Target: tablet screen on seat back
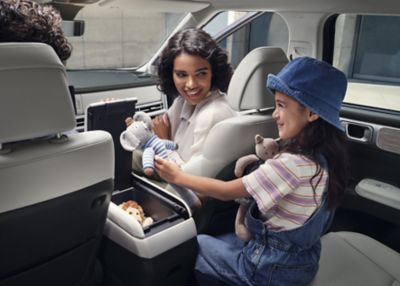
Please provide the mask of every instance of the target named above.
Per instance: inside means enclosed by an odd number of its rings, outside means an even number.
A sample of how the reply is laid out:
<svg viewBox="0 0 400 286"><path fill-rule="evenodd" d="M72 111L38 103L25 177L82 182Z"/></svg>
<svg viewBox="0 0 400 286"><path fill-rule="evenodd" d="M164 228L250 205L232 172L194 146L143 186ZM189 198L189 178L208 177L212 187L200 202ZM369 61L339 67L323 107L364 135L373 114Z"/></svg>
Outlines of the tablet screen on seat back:
<svg viewBox="0 0 400 286"><path fill-rule="evenodd" d="M137 98L129 98L125 99L106 102L100 102L91 104L86 108L85 130L105 130L111 134L114 142L115 158L115 181L114 190L122 190L131 187L131 172L132 152L125 151L120 144L119 138L121 133L126 129L125 120L126 117L133 116L135 112L135 107L137 102Z"/></svg>

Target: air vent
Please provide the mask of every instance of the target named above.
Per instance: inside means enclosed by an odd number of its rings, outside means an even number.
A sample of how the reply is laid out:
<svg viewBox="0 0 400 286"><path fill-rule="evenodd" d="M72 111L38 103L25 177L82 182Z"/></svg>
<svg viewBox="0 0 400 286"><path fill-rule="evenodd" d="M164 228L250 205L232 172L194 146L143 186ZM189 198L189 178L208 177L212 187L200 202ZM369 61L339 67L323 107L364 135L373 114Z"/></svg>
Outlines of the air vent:
<svg viewBox="0 0 400 286"><path fill-rule="evenodd" d="M154 116L159 114L163 112L164 111L163 104L162 102L157 102L155 103L139 105L136 106L136 111L143 111L149 114L151 115L149 116Z"/></svg>
<svg viewBox="0 0 400 286"><path fill-rule="evenodd" d="M83 132L84 130L85 124L85 120L84 115L77 115L76 118L76 125L75 130L79 132Z"/></svg>

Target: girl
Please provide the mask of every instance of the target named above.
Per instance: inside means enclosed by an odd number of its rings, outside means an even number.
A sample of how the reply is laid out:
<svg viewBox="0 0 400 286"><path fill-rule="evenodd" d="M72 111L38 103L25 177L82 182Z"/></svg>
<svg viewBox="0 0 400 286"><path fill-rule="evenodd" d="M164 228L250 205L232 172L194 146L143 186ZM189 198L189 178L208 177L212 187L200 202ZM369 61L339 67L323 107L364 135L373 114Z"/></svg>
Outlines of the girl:
<svg viewBox="0 0 400 286"><path fill-rule="evenodd" d="M347 87L347 80L342 72L324 62L307 57L300 57L287 64L278 75L268 75L267 87L274 91L276 108L272 115L276 122L282 144L280 153L267 161L252 173L236 180L226 182L213 179L192 176L183 172L175 164L156 158L156 170L160 176L169 182L189 188L197 192L223 200L229 200L244 197L253 197L254 201L246 216L246 224L253 237L248 243L240 241L233 233L216 238L205 235L198 235L199 253L195 268L196 276L200 285L307 285L316 274L320 253L320 237L327 229L333 216L333 212L345 190L347 164L344 150L345 136L339 120L339 112Z"/></svg>

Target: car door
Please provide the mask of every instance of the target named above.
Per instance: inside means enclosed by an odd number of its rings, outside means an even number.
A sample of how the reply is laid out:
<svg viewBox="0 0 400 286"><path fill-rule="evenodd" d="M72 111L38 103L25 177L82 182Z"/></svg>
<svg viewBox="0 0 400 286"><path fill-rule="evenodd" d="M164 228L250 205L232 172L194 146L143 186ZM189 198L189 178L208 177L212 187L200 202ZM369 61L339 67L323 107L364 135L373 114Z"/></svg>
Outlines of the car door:
<svg viewBox="0 0 400 286"><path fill-rule="evenodd" d="M347 74L349 83L341 114L342 123L345 128L349 145L349 159L351 170L349 188L342 207L338 210L331 230L347 230L359 232L369 235L398 251L400 251L400 89L400 41L395 38L396 31L400 32L400 16L343 15L334 16L333 24L327 21L327 25L334 25L336 37L331 42L335 44L330 49L325 47L324 59L332 62ZM334 37L326 31L325 38ZM329 32L333 29L324 29Z"/></svg>

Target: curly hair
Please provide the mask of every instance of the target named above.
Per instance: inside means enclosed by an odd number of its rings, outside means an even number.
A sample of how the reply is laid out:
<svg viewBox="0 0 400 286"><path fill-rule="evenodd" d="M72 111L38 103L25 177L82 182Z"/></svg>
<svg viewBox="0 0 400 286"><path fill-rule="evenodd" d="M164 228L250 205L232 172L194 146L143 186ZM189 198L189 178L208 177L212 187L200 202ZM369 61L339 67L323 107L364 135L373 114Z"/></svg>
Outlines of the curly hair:
<svg viewBox="0 0 400 286"><path fill-rule="evenodd" d="M327 163L329 177L328 184L328 205L331 209L338 206L344 195L349 175L349 167L347 145L346 137L345 133L341 131L334 126L319 118L319 119L306 125L297 137L284 143L283 150L291 153L304 155L317 163L318 167L315 174L309 181L312 182L317 178L317 182L313 187L314 191L319 182L322 174L322 167Z"/></svg>
<svg viewBox="0 0 400 286"><path fill-rule="evenodd" d="M212 70L211 89L218 89L223 92L226 92L233 72L231 65L228 62L228 57L226 51L219 47L213 38L206 32L200 29L188 28L177 33L170 38L167 45L162 52L159 60L158 69L159 84L158 89L170 97L175 97L178 93L173 80L173 64L176 57L183 53L199 56L207 60L210 64Z"/></svg>
<svg viewBox="0 0 400 286"><path fill-rule="evenodd" d="M58 11L50 5L43 5L33 1L27 0L0 0L0 42L38 42L45 43L53 47L62 62L66 60L71 56L72 47L70 43L68 42L61 29L61 17Z"/></svg>

